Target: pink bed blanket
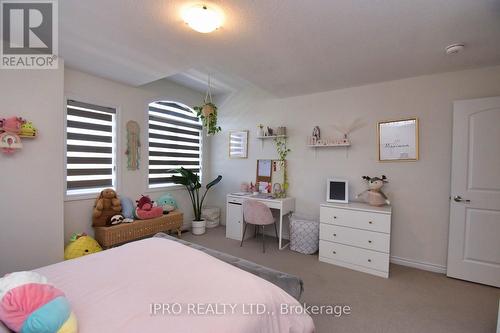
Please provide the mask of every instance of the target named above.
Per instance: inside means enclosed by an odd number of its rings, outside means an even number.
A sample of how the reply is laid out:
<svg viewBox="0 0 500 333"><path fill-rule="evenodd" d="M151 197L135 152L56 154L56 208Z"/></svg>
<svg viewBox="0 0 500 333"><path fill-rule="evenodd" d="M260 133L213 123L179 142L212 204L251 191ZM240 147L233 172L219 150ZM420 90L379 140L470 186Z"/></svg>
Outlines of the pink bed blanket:
<svg viewBox="0 0 500 333"><path fill-rule="evenodd" d="M232 332L247 333L282 332L305 333L314 331L314 325L310 316L301 312L299 302L276 286L256 276L225 263L202 252L169 240L158 238L150 238L91 255L45 267L35 270L47 277L49 281L64 291L78 319L80 333L115 332Z"/></svg>

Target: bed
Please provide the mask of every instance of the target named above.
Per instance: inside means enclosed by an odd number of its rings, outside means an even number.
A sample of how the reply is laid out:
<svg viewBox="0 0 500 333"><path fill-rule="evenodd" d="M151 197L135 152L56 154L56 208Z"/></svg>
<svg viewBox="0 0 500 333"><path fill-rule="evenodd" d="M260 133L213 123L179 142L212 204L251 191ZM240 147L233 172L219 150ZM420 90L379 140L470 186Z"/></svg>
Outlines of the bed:
<svg viewBox="0 0 500 333"><path fill-rule="evenodd" d="M314 327L311 317L301 311L300 305L294 298L272 283L224 262L198 250L168 239L156 237L138 241L95 254L45 267L36 270L65 292L79 320L79 333L111 332L272 332L314 332ZM8 331L0 327L0 332Z"/></svg>

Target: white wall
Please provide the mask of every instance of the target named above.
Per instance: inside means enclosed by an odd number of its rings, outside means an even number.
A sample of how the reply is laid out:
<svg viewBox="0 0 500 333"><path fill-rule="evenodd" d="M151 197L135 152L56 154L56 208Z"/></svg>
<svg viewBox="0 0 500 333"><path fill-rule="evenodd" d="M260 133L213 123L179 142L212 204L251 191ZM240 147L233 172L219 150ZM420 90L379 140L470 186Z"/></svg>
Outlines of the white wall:
<svg viewBox="0 0 500 333"><path fill-rule="evenodd" d="M149 102L156 100L174 100L190 106L199 104L203 99L203 95L192 90L164 80L137 88L125 85L71 69L65 69L65 96L78 100L105 106L116 107L118 116L118 136L119 144L118 156L119 162L118 177L118 190L120 195L128 196L134 200L138 199L141 194L149 195L154 199L168 191L164 189L156 190L149 190L147 186L148 155L147 124L147 109ZM91 216L94 199L84 200L67 200L64 205L64 232L66 242L73 232L85 232L93 236L93 230L91 226ZM125 125L128 120L134 120L139 123L141 132L140 169L136 171L127 171L126 144L126 132ZM184 215L185 224L192 220L192 208L186 191L182 188L177 187L176 189L168 189L176 198ZM208 156L208 141L204 146L204 155ZM208 168L204 168L204 173L208 173Z"/></svg>
<svg viewBox="0 0 500 333"><path fill-rule="evenodd" d="M57 262L63 259L63 180L61 176L63 172L63 97L64 63L60 61L58 70L0 70L0 118L17 115L32 121L39 131L39 136L35 139L23 139L23 149L10 156L0 153L0 170L1 174L0 195L0 276L12 271L27 270Z"/></svg>
<svg viewBox="0 0 500 333"><path fill-rule="evenodd" d="M447 254L452 126L452 102L456 100L500 95L500 67L487 68L419 77L315 94L282 99L273 98L255 89L239 92L220 102L219 117L223 132L211 139L211 175L222 174L224 179L211 195L210 202L224 208L225 194L239 190L241 181L255 181L256 158L277 158L273 142L267 141L263 149L256 139L257 124L261 123L272 126L287 125L291 152L288 159L290 188L289 195L296 198L296 211L318 216L320 203L325 200L326 179L335 175L350 180L351 199L366 187L360 176L367 175L374 176L387 175L390 182L385 189L393 204L393 219L391 249L392 256L422 263L429 263L442 270L446 262ZM416 162L402 162L382 163L377 160L376 125L378 121L410 117L420 118L420 160ZM347 126L358 118L365 126L351 134L352 146L347 150L336 148L319 149L316 157L313 149L306 147L306 137L311 135L313 126L319 125L323 135L336 135L333 124ZM229 129L250 129L249 158L241 160L228 160L228 133Z"/></svg>

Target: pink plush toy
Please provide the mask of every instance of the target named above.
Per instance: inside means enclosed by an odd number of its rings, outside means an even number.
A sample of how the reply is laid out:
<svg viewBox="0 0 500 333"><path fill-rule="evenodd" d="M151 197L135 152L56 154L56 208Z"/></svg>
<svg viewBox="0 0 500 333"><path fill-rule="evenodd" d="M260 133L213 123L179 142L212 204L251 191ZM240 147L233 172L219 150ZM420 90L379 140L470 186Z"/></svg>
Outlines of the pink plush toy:
<svg viewBox="0 0 500 333"><path fill-rule="evenodd" d="M135 211L135 214L138 219L149 219L158 217L163 215L163 207L160 207L154 206L154 202L148 197L150 196L146 196L142 195L140 199L136 201L137 205L137 207Z"/></svg>
<svg viewBox="0 0 500 333"><path fill-rule="evenodd" d="M23 118L14 116L13 117L0 119L0 130L11 133L15 134L19 134L21 129L21 126L26 122Z"/></svg>

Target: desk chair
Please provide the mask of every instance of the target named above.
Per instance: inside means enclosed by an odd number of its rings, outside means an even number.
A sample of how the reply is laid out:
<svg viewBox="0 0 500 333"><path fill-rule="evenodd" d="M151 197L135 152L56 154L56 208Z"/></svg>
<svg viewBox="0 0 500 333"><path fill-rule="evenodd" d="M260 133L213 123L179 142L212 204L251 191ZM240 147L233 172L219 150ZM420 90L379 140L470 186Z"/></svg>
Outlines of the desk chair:
<svg viewBox="0 0 500 333"><path fill-rule="evenodd" d="M262 226L263 253L265 253L265 233L264 235L265 226L268 225L274 224L275 232L278 240L278 236L276 224L270 208L265 205L265 204L255 200L247 200L243 202L243 215L244 231L240 246L242 247L245 236L246 231L248 224L254 225L257 232L258 226Z"/></svg>

